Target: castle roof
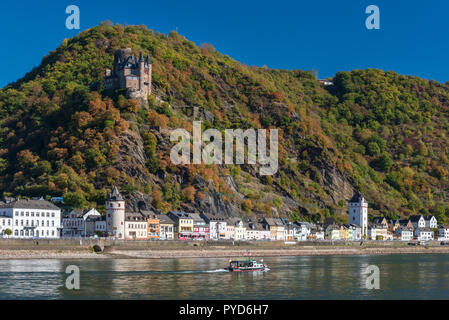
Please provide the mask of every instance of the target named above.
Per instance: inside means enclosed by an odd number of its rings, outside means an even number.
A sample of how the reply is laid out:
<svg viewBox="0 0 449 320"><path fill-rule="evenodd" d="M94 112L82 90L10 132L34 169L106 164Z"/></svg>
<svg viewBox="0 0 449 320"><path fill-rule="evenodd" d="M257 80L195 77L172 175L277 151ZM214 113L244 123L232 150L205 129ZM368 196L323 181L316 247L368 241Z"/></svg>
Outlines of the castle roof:
<svg viewBox="0 0 449 320"><path fill-rule="evenodd" d="M109 201L122 201L124 200L117 187L115 186L112 191L109 195L107 199Z"/></svg>
<svg viewBox="0 0 449 320"><path fill-rule="evenodd" d="M362 201L362 202L366 202L366 201L362 194L358 191L356 191L352 198L348 201L351 203L358 203Z"/></svg>

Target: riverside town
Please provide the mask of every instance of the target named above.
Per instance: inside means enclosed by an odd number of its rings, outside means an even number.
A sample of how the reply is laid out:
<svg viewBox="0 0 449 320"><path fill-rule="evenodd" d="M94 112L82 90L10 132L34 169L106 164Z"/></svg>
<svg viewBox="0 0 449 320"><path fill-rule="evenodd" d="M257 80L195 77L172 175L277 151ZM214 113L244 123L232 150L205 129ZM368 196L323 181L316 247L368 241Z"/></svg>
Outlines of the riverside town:
<svg viewBox="0 0 449 320"><path fill-rule="evenodd" d="M388 220L384 217L375 217L368 222L368 203L360 193L356 193L348 202L349 224L338 224L332 218L320 223L304 221L295 221L285 218L266 217L257 221L250 218L228 218L216 217L207 212L185 212L171 211L165 214L148 210L127 211L126 202L117 187L113 187L106 201L105 212L101 213L94 208L61 210L62 199L56 197L48 201L42 198L26 199L6 198L0 205L0 236L4 238L31 239L90 238L109 238L117 240L177 240L182 241L189 240L206 241L221 240L244 241L355 241L367 240L380 241L449 241L449 226L440 225L434 216L414 215L408 219Z"/></svg>

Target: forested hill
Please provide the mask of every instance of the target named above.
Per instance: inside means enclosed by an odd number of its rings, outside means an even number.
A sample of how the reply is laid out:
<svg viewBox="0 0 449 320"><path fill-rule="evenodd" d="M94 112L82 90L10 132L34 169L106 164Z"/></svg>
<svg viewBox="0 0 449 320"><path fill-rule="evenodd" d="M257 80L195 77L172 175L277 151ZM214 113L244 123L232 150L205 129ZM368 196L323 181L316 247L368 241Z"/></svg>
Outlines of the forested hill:
<svg viewBox="0 0 449 320"><path fill-rule="evenodd" d="M41 65L16 82L0 90L0 190L4 195L37 196L64 196L67 205L102 208L108 190L116 183L126 195L132 210L139 207L166 212L173 209L206 211L222 215L294 216L312 220L333 216L342 221L347 220L346 202L359 189L369 201L372 215L382 214L392 217L431 212L444 221L449 214L447 202L449 161L448 157L449 87L445 84L373 69L337 73L331 86L322 87L309 71L272 69L246 66L216 51L212 45L197 46L174 31L167 35L153 32L144 26L99 25L67 40L43 59ZM191 130L193 118L192 108L198 106L204 128L280 128L279 171L275 176L260 177L256 166L175 166L170 161L169 129L184 128ZM104 70L112 67L115 50L130 47L137 54L150 52L153 66L153 93L147 106L125 98L120 89L110 96L104 95Z"/></svg>

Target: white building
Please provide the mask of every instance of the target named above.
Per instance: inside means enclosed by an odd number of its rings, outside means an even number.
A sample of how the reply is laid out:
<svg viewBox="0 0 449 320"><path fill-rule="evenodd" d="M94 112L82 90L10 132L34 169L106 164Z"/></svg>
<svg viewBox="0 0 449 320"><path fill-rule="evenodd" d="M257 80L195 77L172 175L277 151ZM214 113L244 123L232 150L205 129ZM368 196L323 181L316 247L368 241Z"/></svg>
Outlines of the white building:
<svg viewBox="0 0 449 320"><path fill-rule="evenodd" d="M106 201L106 226L107 232L113 236L118 239L125 239L125 202L122 196L115 186L113 190L110 194Z"/></svg>
<svg viewBox="0 0 449 320"><path fill-rule="evenodd" d="M144 240L148 238L148 224L147 222L148 218L144 214L140 213L129 213L129 212L125 214L124 229L124 236L125 240ZM117 233L117 239L121 239L119 233Z"/></svg>
<svg viewBox="0 0 449 320"><path fill-rule="evenodd" d="M107 230L105 216L104 216L99 219L97 219L95 220L94 227L96 232L105 233L107 232Z"/></svg>
<svg viewBox="0 0 449 320"><path fill-rule="evenodd" d="M101 215L95 208L83 210L81 209L75 209L67 213L63 214L62 223L63 228L62 231L62 237L83 237L95 235L95 231L100 231L105 232L105 221L101 221Z"/></svg>
<svg viewBox="0 0 449 320"><path fill-rule="evenodd" d="M6 230L10 230L12 233L13 219L12 217L4 216L0 215L0 237L11 237L7 235L8 231ZM12 234L11 235L12 237Z"/></svg>
<svg viewBox="0 0 449 320"><path fill-rule="evenodd" d="M323 230L312 230L311 232L311 236L316 240L324 240L325 238L325 234Z"/></svg>
<svg viewBox="0 0 449 320"><path fill-rule="evenodd" d="M305 222L295 222L295 226L297 227L294 240L299 241L306 241L311 233L311 226L309 223Z"/></svg>
<svg viewBox="0 0 449 320"><path fill-rule="evenodd" d="M252 221L248 223L248 226L246 230L246 239L249 240L269 240L270 238L270 231L264 228L264 226L260 223L252 222Z"/></svg>
<svg viewBox="0 0 449 320"><path fill-rule="evenodd" d="M160 240L173 240L174 238L174 225L175 225L174 221L170 219L170 217L164 214L161 214L156 216L159 219L160 223L160 229L159 227L160 233Z"/></svg>
<svg viewBox="0 0 449 320"><path fill-rule="evenodd" d="M440 228L439 229L439 240L449 240L449 226L444 226Z"/></svg>
<svg viewBox="0 0 449 320"><path fill-rule="evenodd" d="M243 241L241 240L246 240L246 228L243 222L243 221L240 220L236 225L234 229L234 240Z"/></svg>
<svg viewBox="0 0 449 320"><path fill-rule="evenodd" d="M386 240L389 238L388 233L388 229L386 225L380 224L371 224L368 229L369 239L374 240Z"/></svg>
<svg viewBox="0 0 449 320"><path fill-rule="evenodd" d="M333 224L331 225L330 225L326 228L325 233L326 239L331 240L339 240L341 239L340 234L340 227L334 224Z"/></svg>
<svg viewBox="0 0 449 320"><path fill-rule="evenodd" d="M6 234L6 230L9 229L12 233L11 238L60 238L61 222L61 210L53 204L43 199L37 200L27 200L19 199L0 204L0 218L1 224L0 229L2 234Z"/></svg>
<svg viewBox="0 0 449 320"><path fill-rule="evenodd" d="M235 226L229 223L229 220L226 227L225 238L225 239L232 240L234 239L235 227Z"/></svg>
<svg viewBox="0 0 449 320"><path fill-rule="evenodd" d="M404 241L411 241L413 238L413 232L410 228L404 227L400 227L396 229L394 235L397 240Z"/></svg>
<svg viewBox="0 0 449 320"><path fill-rule="evenodd" d="M438 227L438 223L436 218L433 216L425 216L424 218L425 222L425 226L426 228L435 229Z"/></svg>
<svg viewBox="0 0 449 320"><path fill-rule="evenodd" d="M361 236L364 240L368 235L368 204L364 197L359 193L357 192L349 202L349 224L353 224L361 227Z"/></svg>
<svg viewBox="0 0 449 320"><path fill-rule="evenodd" d="M434 240L434 232L428 228L419 228L414 230L414 234L415 238L419 241L425 241Z"/></svg>
<svg viewBox="0 0 449 320"><path fill-rule="evenodd" d="M410 220L412 224L414 229L423 228L427 227L426 226L426 222L423 216L419 215L413 215L415 216L411 216L409 220Z"/></svg>
<svg viewBox="0 0 449 320"><path fill-rule="evenodd" d="M215 240L226 239L227 221L223 218L214 216L209 214L201 213L200 216L209 226L209 236L211 240Z"/></svg>

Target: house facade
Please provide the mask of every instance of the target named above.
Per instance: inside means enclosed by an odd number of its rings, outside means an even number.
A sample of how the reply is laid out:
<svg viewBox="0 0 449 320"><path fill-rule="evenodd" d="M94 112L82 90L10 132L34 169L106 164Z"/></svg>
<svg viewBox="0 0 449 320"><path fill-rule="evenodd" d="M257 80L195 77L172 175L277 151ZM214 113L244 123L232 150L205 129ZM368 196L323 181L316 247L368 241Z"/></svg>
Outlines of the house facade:
<svg viewBox="0 0 449 320"><path fill-rule="evenodd" d="M125 220L125 226L124 230L125 234L125 240L144 240L148 239L148 234L147 229L148 231L147 217L140 213L126 213Z"/></svg>
<svg viewBox="0 0 449 320"><path fill-rule="evenodd" d="M410 219L409 219L412 224L414 229L423 228L427 227L426 226L426 222L423 216L419 215L413 215L415 216L411 216Z"/></svg>
<svg viewBox="0 0 449 320"><path fill-rule="evenodd" d="M191 213L190 216L192 217L193 221L193 230L192 239L201 240L209 240L209 226L199 215L195 213Z"/></svg>
<svg viewBox="0 0 449 320"><path fill-rule="evenodd" d="M159 221L160 239L161 240L171 240L175 239L174 232L175 227L174 226L175 224L173 220L168 216L163 214L160 214L156 216Z"/></svg>
<svg viewBox="0 0 449 320"><path fill-rule="evenodd" d="M285 226L281 220L277 218L264 218L262 222L262 223L266 229L267 228L270 232L270 239L273 240L278 240L285 241L286 239L286 230Z"/></svg>
<svg viewBox="0 0 449 320"><path fill-rule="evenodd" d="M97 230L97 227L101 227L99 223L96 228L96 220L101 221L102 215L95 209L93 208L85 210L79 209L75 209L69 212L65 212L62 216L62 237L86 237L94 235Z"/></svg>
<svg viewBox="0 0 449 320"><path fill-rule="evenodd" d="M434 232L429 228L418 228L414 230L414 236L416 240L421 241L429 241L434 240Z"/></svg>
<svg viewBox="0 0 449 320"><path fill-rule="evenodd" d="M205 213L201 213L200 216L209 226L209 238L212 240L222 240L226 239L226 233L227 223L225 219L221 217L217 217Z"/></svg>
<svg viewBox="0 0 449 320"><path fill-rule="evenodd" d="M388 229L387 225L381 224L370 224L369 226L368 233L369 231L369 236L368 238L372 240L387 240L389 236L388 235Z"/></svg>
<svg viewBox="0 0 449 320"><path fill-rule="evenodd" d="M1 233L5 234L8 228L12 233L10 237L13 238L40 238L49 239L60 238L61 228L61 210L52 203L42 199L36 200L15 199L6 203L0 203L0 209Z"/></svg>
<svg viewBox="0 0 449 320"><path fill-rule="evenodd" d="M193 235L194 221L190 214L185 212L178 212L172 211L168 213L168 216L174 221L175 225L175 229L174 231L175 235L175 239L182 240L189 240L193 238Z"/></svg>
<svg viewBox="0 0 449 320"><path fill-rule="evenodd" d="M235 227L230 221L227 221L225 236L225 239L229 240L233 240L234 239Z"/></svg>
<svg viewBox="0 0 449 320"><path fill-rule="evenodd" d="M156 240L160 239L160 221L158 217L154 214L152 214L147 216L147 238L151 240Z"/></svg>
<svg viewBox="0 0 449 320"><path fill-rule="evenodd" d="M329 240L340 240L340 227L334 224L335 225L330 225L326 228L325 233L325 238Z"/></svg>
<svg viewBox="0 0 449 320"><path fill-rule="evenodd" d="M425 224L425 226L426 228L435 229L438 227L437 219L433 216L424 216Z"/></svg>
<svg viewBox="0 0 449 320"><path fill-rule="evenodd" d="M242 220L239 220L236 224L234 230L234 240L241 241L246 240L246 227Z"/></svg>
<svg viewBox="0 0 449 320"><path fill-rule="evenodd" d="M395 230L394 237L396 240L405 241L411 241L413 238L413 230L410 228L404 227L400 227Z"/></svg>

